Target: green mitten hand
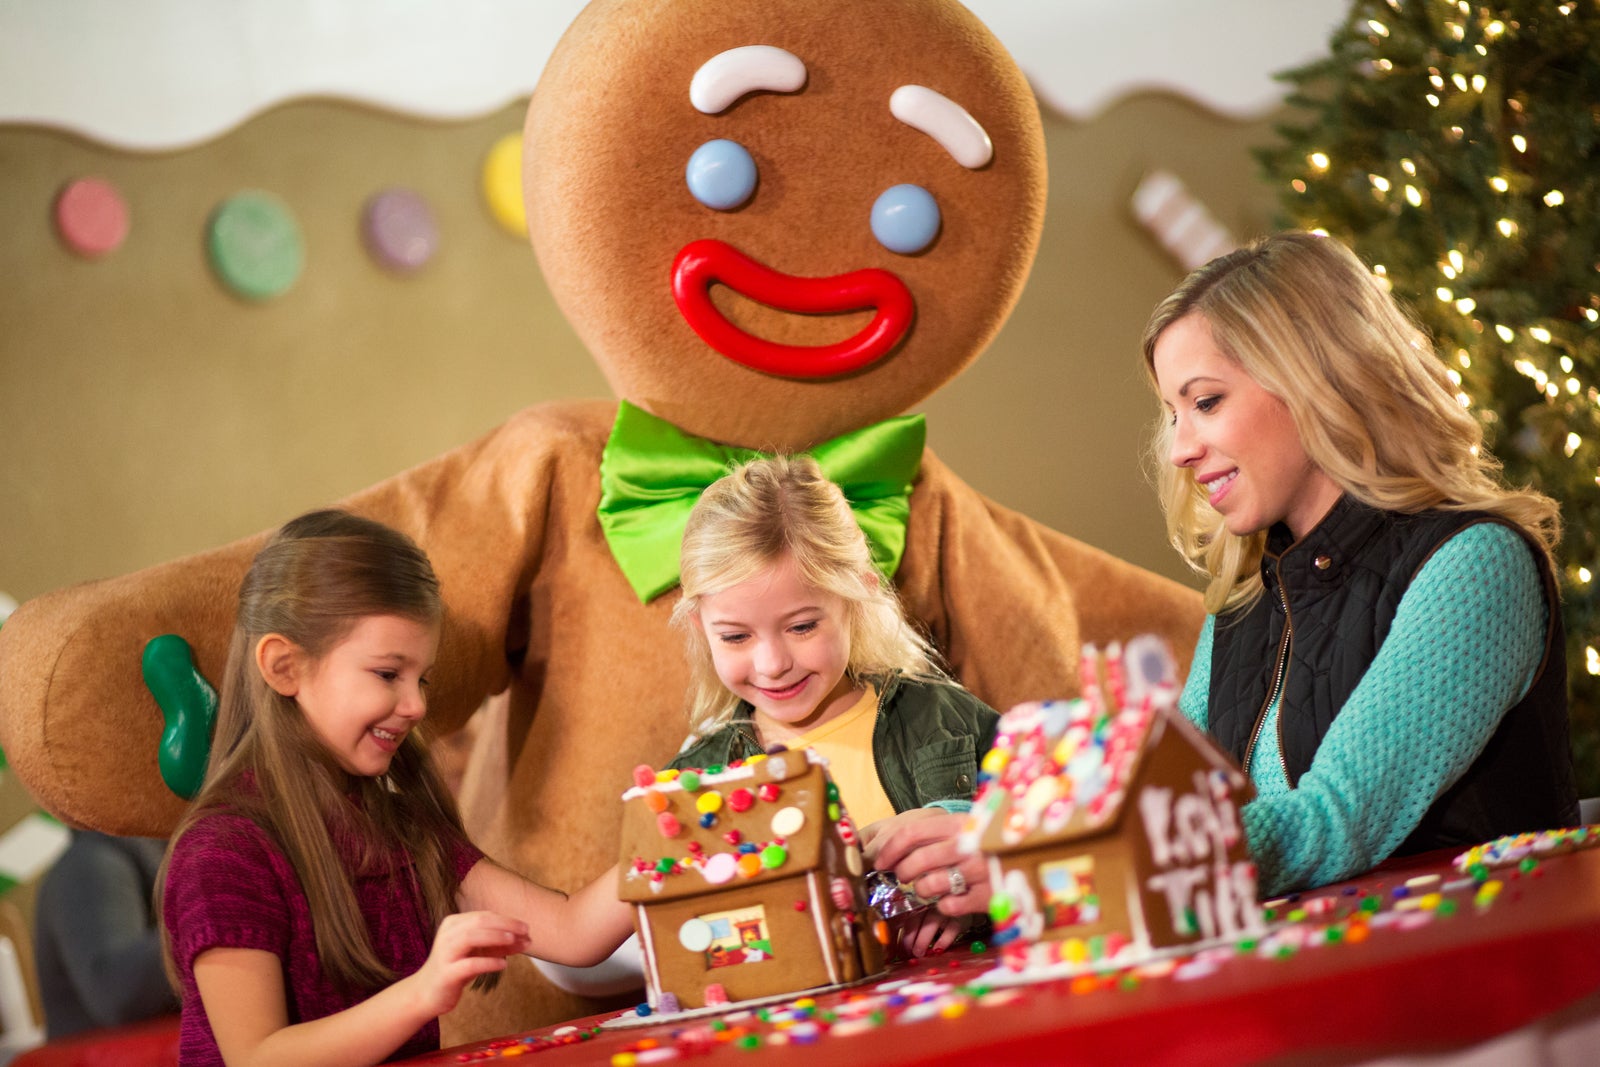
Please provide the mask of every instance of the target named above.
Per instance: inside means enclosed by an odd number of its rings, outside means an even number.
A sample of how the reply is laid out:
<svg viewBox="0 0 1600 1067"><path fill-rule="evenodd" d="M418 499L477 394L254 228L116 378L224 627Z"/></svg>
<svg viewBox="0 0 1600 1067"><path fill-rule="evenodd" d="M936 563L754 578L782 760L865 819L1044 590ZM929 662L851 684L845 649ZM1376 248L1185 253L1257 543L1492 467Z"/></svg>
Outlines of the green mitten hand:
<svg viewBox="0 0 1600 1067"><path fill-rule="evenodd" d="M154 637L146 644L142 658L142 672L145 683L161 708L165 722L158 759L160 772L169 789L184 799L192 799L202 784L207 763L218 700L216 692L195 666L189 643L174 633Z"/></svg>

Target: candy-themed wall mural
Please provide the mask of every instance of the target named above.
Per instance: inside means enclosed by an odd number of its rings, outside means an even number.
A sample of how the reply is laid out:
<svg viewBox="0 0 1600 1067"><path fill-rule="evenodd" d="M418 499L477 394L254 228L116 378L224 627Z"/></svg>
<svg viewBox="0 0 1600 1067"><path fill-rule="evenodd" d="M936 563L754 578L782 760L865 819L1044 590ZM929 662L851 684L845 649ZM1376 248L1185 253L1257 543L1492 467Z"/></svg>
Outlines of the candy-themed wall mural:
<svg viewBox="0 0 1600 1067"><path fill-rule="evenodd" d="M467 0L446 7L361 0L340 5L336 16L314 0L245 0L221 11L192 0L148 0L135 8L105 0L17 0L0 11L0 122L28 122L71 130L101 143L131 150L169 150L211 139L275 104L306 97L335 98L442 121L476 117L532 91L554 44L586 0L549 0L536 4ZM1283 95L1273 73L1319 55L1346 6L1342 0L1218 0L1198 6L1169 0L972 0L966 5L1007 46L1046 106L1073 120L1088 120L1131 92L1166 91L1186 97L1219 114L1248 118L1275 107Z"/></svg>
<svg viewBox="0 0 1600 1067"><path fill-rule="evenodd" d="M16 3L0 12L0 212L4 225L0 406L9 442L0 466L0 584L20 599L81 579L120 573L251 532L469 439L523 406L548 398L607 395L603 379L552 305L523 236L517 151L524 100L555 40L581 3L453 5L447 21L428 5L345 4L336 19L314 4L245 4L226 20L192 4ZM1249 3L1212 5L1203 17L1184 5L1027 4L997 0L970 5L1016 54L1044 104L1052 176L1045 239L1022 303L986 357L929 403L931 442L996 498L1156 570L1179 576L1137 461L1147 403L1133 353L1142 317L1180 270L1157 221L1141 222L1131 198L1149 172L1171 172L1235 234L1265 227L1272 206L1255 188L1249 148L1266 138L1279 91L1270 73L1317 51L1342 4L1305 0L1251 16ZM1094 397L1070 385L1089 372L1103 383ZM1230 26L1252 16L1250 36Z"/></svg>

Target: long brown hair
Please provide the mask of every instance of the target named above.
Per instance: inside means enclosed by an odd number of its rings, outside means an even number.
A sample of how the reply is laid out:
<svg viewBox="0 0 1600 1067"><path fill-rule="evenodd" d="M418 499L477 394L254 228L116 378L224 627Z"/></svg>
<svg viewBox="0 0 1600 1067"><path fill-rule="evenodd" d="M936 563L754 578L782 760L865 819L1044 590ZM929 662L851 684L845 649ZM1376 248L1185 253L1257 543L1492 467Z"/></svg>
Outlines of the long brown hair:
<svg viewBox="0 0 1600 1067"><path fill-rule="evenodd" d="M1195 270L1152 312L1142 338L1146 371L1155 386L1154 348L1167 327L1190 314L1203 315L1218 349L1288 408L1308 457L1346 493L1374 507L1406 514L1431 509L1484 511L1519 526L1548 557L1561 536L1559 511L1555 501L1531 489L1505 486L1497 459L1484 447L1482 426L1464 406L1427 337L1353 251L1334 239L1290 230L1256 240ZM1171 542L1193 568L1209 578L1205 605L1212 613L1249 603L1262 592L1259 566L1266 540L1265 530L1241 537L1230 534L1189 470L1169 463L1172 425L1163 413L1152 436L1150 456Z"/></svg>
<svg viewBox="0 0 1600 1067"><path fill-rule="evenodd" d="M347 774L319 742L294 699L277 694L261 675L253 653L262 636L279 633L317 661L331 651L363 617L391 614L429 625L439 625L443 612L437 579L425 554L406 536L377 522L333 509L305 514L282 527L257 554L242 584L204 786L172 834L173 845L198 821L219 809L240 812L254 821L284 850L307 896L320 960L335 980L351 988L378 988L396 979L375 953L353 891L352 877L335 846L334 835L355 840L357 871L383 870L408 879L435 927L454 910L451 846L467 840L453 801L434 768L418 731L410 731L383 776L372 778ZM170 939L162 929L169 974L174 973ZM402 849L411 855L411 867L395 862ZM156 895L163 896L167 867L164 862Z"/></svg>
<svg viewBox="0 0 1600 1067"><path fill-rule="evenodd" d="M722 592L791 557L804 584L840 597L844 603L851 640L847 676L854 684L895 671L948 681L929 642L907 621L892 583L876 576L869 546L840 488L826 477L813 457L780 455L748 461L709 486L691 512L680 549L681 597L672 619L687 635L691 674L690 727L702 736L730 720L740 701L718 678L704 631L693 619L703 597Z"/></svg>

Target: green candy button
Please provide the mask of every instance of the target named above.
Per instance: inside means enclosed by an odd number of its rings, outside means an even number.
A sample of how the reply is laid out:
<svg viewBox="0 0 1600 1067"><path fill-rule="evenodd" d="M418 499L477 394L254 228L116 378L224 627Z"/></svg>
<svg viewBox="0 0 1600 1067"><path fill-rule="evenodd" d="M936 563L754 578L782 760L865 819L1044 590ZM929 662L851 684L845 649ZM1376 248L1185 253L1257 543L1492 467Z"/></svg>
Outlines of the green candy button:
<svg viewBox="0 0 1600 1067"><path fill-rule="evenodd" d="M188 642L173 633L152 638L146 645L142 657L143 679L162 711L165 723L158 758L160 773L171 792L187 800L193 798L203 782L209 753L217 705L217 693L195 666Z"/></svg>
<svg viewBox="0 0 1600 1067"><path fill-rule="evenodd" d="M246 190L222 202L212 214L208 224L207 247L212 266L220 280L236 294L250 300L263 301L276 297L290 288L298 278L304 266L304 244L299 227L288 207L269 193Z"/></svg>

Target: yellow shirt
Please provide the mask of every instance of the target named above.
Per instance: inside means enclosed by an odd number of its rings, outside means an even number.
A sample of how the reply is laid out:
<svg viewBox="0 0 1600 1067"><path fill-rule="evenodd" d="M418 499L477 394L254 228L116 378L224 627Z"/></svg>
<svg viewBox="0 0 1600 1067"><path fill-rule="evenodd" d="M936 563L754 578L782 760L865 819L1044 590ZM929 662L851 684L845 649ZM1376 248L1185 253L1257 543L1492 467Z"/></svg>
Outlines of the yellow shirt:
<svg viewBox="0 0 1600 1067"><path fill-rule="evenodd" d="M857 829L894 815L895 811L880 782L875 764L872 743L878 711L879 694L873 686L867 685L859 701L841 716L785 742L791 748L810 747L828 761L830 774L837 785L846 810Z"/></svg>

